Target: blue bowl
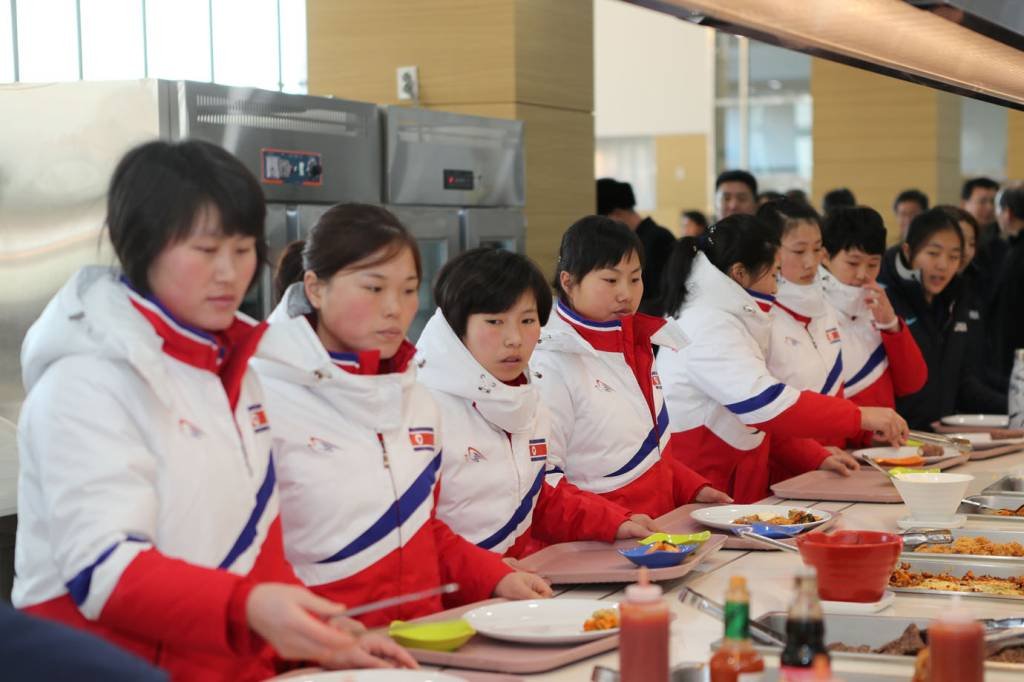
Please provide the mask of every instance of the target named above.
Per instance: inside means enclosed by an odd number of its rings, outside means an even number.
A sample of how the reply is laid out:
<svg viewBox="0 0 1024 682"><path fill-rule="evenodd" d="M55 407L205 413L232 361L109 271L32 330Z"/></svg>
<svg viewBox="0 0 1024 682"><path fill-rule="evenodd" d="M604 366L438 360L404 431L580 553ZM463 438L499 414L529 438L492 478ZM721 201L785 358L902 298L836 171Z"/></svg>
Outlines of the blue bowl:
<svg viewBox="0 0 1024 682"><path fill-rule="evenodd" d="M675 566L681 564L689 554L701 545L681 545L678 552L658 550L650 553L645 546L627 550L618 550L620 554L637 566L643 566L654 569Z"/></svg>
<svg viewBox="0 0 1024 682"><path fill-rule="evenodd" d="M781 539L790 538L801 533L805 530L805 526L799 525L778 525L755 523L743 527L743 530L752 528L755 534L772 539ZM734 533L738 534L739 529L735 529Z"/></svg>

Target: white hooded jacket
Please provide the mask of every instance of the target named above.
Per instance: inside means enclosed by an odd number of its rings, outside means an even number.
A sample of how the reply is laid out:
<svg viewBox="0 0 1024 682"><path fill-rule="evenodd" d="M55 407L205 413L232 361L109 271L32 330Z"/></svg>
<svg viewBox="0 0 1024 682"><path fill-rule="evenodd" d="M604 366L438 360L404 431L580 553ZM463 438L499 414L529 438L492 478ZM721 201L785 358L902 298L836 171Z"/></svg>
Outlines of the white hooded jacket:
<svg viewBox="0 0 1024 682"><path fill-rule="evenodd" d="M825 395L842 395L844 359L840 328L835 309L826 299L820 283L816 281L808 285L798 285L780 277L772 318L771 344L767 356L769 369L781 382L801 390L813 390Z"/></svg>

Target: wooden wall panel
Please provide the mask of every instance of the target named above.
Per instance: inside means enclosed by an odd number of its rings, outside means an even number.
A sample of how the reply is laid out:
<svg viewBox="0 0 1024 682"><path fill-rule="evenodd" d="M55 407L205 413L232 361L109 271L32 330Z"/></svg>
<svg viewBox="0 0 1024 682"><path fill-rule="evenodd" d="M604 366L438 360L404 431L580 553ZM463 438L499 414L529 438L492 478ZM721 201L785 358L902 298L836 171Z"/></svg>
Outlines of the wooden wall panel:
<svg viewBox="0 0 1024 682"><path fill-rule="evenodd" d="M594 100L594 73L593 0L519 0L515 3L516 61L516 98L518 102L592 112Z"/></svg>
<svg viewBox="0 0 1024 682"><path fill-rule="evenodd" d="M1013 110L1008 111L1007 176L1011 180L1024 180L1024 112Z"/></svg>
<svg viewBox="0 0 1024 682"><path fill-rule="evenodd" d="M814 101L813 144L814 168L812 181L814 202L819 206L826 191L843 186L851 188L859 202L877 209L889 224L892 220L892 201L901 190L915 187L926 193L934 203L956 203L959 195L960 175L960 102L955 96L883 76L814 58L812 62L811 91ZM890 241L899 237L895 229L889 229Z"/></svg>
<svg viewBox="0 0 1024 682"><path fill-rule="evenodd" d="M708 215L711 207L707 206L708 180L706 170L708 137L703 134L684 134L680 135L665 135L655 137L655 149L657 169L657 208L650 213L654 220L676 234L680 234L680 215L683 210L699 210Z"/></svg>

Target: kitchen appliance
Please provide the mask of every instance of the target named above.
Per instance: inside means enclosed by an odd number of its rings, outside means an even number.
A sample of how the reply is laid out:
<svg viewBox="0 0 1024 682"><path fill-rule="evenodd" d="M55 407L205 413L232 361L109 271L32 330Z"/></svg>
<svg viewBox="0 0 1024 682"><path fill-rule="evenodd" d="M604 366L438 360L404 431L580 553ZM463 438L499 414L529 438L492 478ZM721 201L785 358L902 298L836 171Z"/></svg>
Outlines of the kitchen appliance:
<svg viewBox="0 0 1024 682"><path fill-rule="evenodd" d="M480 117L389 105L384 110L385 140L385 199L388 206L410 230L419 242L423 267L419 309L408 335L415 342L435 308L432 287L438 271L448 259L467 249L488 245L522 253L525 248L524 189L523 122Z"/></svg>

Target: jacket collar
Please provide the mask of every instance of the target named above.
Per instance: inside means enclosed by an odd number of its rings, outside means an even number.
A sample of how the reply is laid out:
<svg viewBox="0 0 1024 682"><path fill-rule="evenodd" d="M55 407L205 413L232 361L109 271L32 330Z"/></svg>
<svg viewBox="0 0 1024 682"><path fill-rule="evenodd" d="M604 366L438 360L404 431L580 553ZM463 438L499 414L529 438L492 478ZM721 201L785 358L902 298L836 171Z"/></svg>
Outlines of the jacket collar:
<svg viewBox="0 0 1024 682"><path fill-rule="evenodd" d="M418 378L428 388L450 394L471 402L487 421L509 433L531 432L535 424L539 400L538 390L527 375L523 384L513 386L498 380L481 365L455 333L439 308L427 323L417 343Z"/></svg>
<svg viewBox="0 0 1024 682"><path fill-rule="evenodd" d="M767 350L771 331L771 303L775 297L747 290L713 265L701 251L695 258L690 276L687 281L688 296L682 310L694 307L704 307L716 310L737 318L754 338L762 349Z"/></svg>
<svg viewBox="0 0 1024 682"><path fill-rule="evenodd" d="M812 319L824 315L826 311L826 305L823 292L820 285L817 281L808 285L800 285L780 277L775 304L806 326Z"/></svg>
<svg viewBox="0 0 1024 682"><path fill-rule="evenodd" d="M818 277L825 299L841 314L852 321L860 319L870 315L870 311L865 301L864 288L844 284L834 276L823 266L819 266L819 273Z"/></svg>
<svg viewBox="0 0 1024 682"><path fill-rule="evenodd" d="M604 352L623 353L627 345L645 342L677 350L688 344L687 339L675 325L667 325L665 319L639 313L607 322L597 322L581 316L562 301L558 299L540 340L545 350L565 352L588 353Z"/></svg>

